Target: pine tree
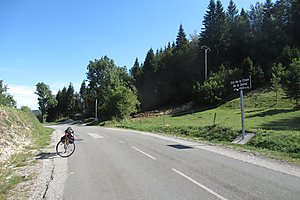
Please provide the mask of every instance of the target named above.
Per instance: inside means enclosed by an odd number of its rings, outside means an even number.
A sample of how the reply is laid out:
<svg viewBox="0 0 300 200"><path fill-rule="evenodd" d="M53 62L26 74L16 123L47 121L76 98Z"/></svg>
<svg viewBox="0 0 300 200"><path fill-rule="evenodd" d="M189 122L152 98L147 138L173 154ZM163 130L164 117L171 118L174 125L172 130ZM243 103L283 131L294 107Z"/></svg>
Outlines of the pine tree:
<svg viewBox="0 0 300 200"><path fill-rule="evenodd" d="M240 37L239 24L239 18L238 11L235 4L234 4L233 0L230 0L229 5L227 9L226 16L226 20L227 24L225 34L226 48L224 49L225 53L226 59L231 68L233 68L237 65L238 61L238 56L240 53L240 41L237 39Z"/></svg>
<svg viewBox="0 0 300 200"><path fill-rule="evenodd" d="M238 11L235 4L233 0L230 0L229 2L229 6L228 6L226 15L228 23L230 24L228 25L233 25L237 23L239 17L238 12Z"/></svg>
<svg viewBox="0 0 300 200"><path fill-rule="evenodd" d="M75 114L75 103L76 105L75 93L74 88L72 83L70 83L67 90L67 113L68 117L73 118Z"/></svg>
<svg viewBox="0 0 300 200"><path fill-rule="evenodd" d="M295 100L296 101L296 105L297 107L299 106L300 94L300 58L296 59L294 59L292 63L291 63L285 76L285 92L287 95L289 97Z"/></svg>
<svg viewBox="0 0 300 200"><path fill-rule="evenodd" d="M290 37L291 35L291 40L293 41L292 45L296 47L299 47L300 45L300 36L299 38L300 32L299 28L300 26L300 11L299 13L300 7L300 0L293 0L292 3L290 11L289 29Z"/></svg>
<svg viewBox="0 0 300 200"><path fill-rule="evenodd" d="M141 78L142 84L142 88L139 92L139 94L141 102L141 109L144 110L148 110L154 108L155 105L157 105L157 97L158 93L157 84L157 78L158 78L156 73L157 69L157 62L152 48L150 48L150 49L147 53L142 69L143 73Z"/></svg>
<svg viewBox="0 0 300 200"><path fill-rule="evenodd" d="M282 87L282 83L281 85L282 78L284 74L284 69L281 63L277 63L279 64L274 64L272 68L272 76L271 81L270 81L272 85L271 87L276 94L276 105L278 102L278 93L281 91Z"/></svg>
<svg viewBox="0 0 300 200"><path fill-rule="evenodd" d="M204 46L202 45L208 46L211 50L211 54L210 58L211 62L211 70L216 72L217 68L221 65L223 58L224 60L224 50L226 46L226 42L225 38L226 32L226 22L225 13L222 5L220 0L217 0L216 4L215 1L211 0L208 7L207 12L204 17L204 21L203 22L204 28L201 33L199 41L199 47ZM199 55L203 55L200 52Z"/></svg>
<svg viewBox="0 0 300 200"><path fill-rule="evenodd" d="M184 50L188 44L188 39L187 41L186 35L184 31L183 26L181 23L179 29L176 40L176 49L179 50Z"/></svg>
<svg viewBox="0 0 300 200"><path fill-rule="evenodd" d="M143 73L139 63L138 58L136 58L136 59L133 66L130 70L130 74L133 78L136 84L138 81L141 77L142 73Z"/></svg>
<svg viewBox="0 0 300 200"><path fill-rule="evenodd" d="M251 5L249 14L250 24L252 31L256 32L260 31L263 23L263 4L258 2L254 5Z"/></svg>
<svg viewBox="0 0 300 200"><path fill-rule="evenodd" d="M147 53L144 63L143 68L144 75L145 77L150 76L156 71L156 67L155 62L156 64L154 52L152 48L150 48L150 49Z"/></svg>

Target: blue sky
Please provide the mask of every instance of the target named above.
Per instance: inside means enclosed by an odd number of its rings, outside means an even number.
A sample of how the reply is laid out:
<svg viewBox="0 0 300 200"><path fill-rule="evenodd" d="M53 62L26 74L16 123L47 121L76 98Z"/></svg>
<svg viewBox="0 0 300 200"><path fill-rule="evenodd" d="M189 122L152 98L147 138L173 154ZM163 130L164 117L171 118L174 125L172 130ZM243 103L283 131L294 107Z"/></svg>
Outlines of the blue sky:
<svg viewBox="0 0 300 200"><path fill-rule="evenodd" d="M85 78L89 61L100 58L105 55L114 60L117 65L131 68L136 57L142 63L149 48L158 49L175 40L181 22L188 36L201 31L203 17L208 6L209 0L154 0L150 1L138 0L41 0L0 0L0 78L9 88L8 92L17 100L18 107L25 105L37 110L37 97L34 93L37 82L43 82L49 85L54 94L60 89L72 82L77 91ZM254 4L257 0L234 0L239 10L243 7L249 11L250 4ZM229 0L222 0L223 8L227 8Z"/></svg>

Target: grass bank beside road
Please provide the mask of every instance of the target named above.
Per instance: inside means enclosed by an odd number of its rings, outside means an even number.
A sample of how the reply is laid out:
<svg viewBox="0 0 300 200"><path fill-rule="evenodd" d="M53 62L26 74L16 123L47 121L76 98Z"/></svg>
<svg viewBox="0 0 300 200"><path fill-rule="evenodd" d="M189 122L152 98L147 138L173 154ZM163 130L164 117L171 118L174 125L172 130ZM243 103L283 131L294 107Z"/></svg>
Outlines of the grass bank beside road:
<svg viewBox="0 0 300 200"><path fill-rule="evenodd" d="M245 126L247 132L255 132L256 136L246 145L235 145L230 143L241 133L241 115L239 105L239 99L235 99L217 108L200 112L181 115L178 114L155 117L141 118L135 118L119 122L115 121L108 123L108 126L133 129L168 134L172 134L183 137L191 138L197 140L213 142L253 152L258 152L266 156L300 164L300 110L294 108L294 104L291 100L287 99L281 94L276 104L275 93L268 90L256 91L250 93L245 96ZM213 126L215 114L216 116L216 126Z"/></svg>
<svg viewBox="0 0 300 200"><path fill-rule="evenodd" d="M29 109L24 108L20 110L6 107L0 107L0 131L1 153L10 152L7 157L3 157L0 161L0 200L7 199L10 195L10 199L12 192L18 183L25 181L29 181L33 176L33 174L24 174L21 172L23 167L29 166L35 164L35 154L41 149L49 144L50 140L50 136L53 130L52 129L43 127L34 115ZM22 194L17 194L19 199L22 199Z"/></svg>

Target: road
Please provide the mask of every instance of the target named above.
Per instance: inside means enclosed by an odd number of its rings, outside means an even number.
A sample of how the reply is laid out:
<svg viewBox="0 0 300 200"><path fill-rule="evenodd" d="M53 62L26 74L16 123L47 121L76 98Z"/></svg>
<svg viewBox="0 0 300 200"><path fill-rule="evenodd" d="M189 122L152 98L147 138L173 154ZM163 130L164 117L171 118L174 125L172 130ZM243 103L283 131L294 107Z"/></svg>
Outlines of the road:
<svg viewBox="0 0 300 200"><path fill-rule="evenodd" d="M94 127L74 126L76 137L76 151L72 156L66 159L61 158L56 160L67 160L66 179L64 184L63 199L70 200L94 199L113 200L145 200L177 200L197 200L201 199L216 200L228 200L235 199L239 200L262 199L282 200L287 199L300 200L300 177L273 170L209 151L202 149L209 145L191 142L187 142L175 139L163 137L156 137L151 134L143 134L131 131ZM55 129L61 129L66 128L59 126Z"/></svg>

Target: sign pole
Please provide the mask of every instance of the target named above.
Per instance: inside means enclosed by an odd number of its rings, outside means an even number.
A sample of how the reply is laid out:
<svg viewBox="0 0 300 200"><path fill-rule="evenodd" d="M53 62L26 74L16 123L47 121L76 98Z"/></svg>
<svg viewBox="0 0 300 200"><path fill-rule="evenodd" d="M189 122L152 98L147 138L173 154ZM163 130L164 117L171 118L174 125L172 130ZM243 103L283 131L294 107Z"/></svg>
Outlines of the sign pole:
<svg viewBox="0 0 300 200"><path fill-rule="evenodd" d="M96 98L95 107L95 121L98 121L98 117L97 108L98 106L97 105L98 103Z"/></svg>
<svg viewBox="0 0 300 200"><path fill-rule="evenodd" d="M240 100L241 114L242 131L242 137L244 140L245 136L245 132L244 119L244 104L243 91L244 90L240 89Z"/></svg>

